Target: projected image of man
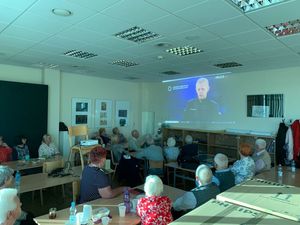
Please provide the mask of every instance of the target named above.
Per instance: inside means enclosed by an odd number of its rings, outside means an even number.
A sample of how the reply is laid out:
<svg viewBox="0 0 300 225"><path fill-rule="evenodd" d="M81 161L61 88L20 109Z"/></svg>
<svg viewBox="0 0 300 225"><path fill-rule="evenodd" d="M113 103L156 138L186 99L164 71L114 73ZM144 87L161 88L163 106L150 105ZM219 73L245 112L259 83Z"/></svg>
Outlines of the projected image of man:
<svg viewBox="0 0 300 225"><path fill-rule="evenodd" d="M218 104L214 101L207 98L208 93L210 89L210 87L208 79L204 78L199 78L196 83L195 87L197 95L197 98L191 100L187 103L187 107L184 111L184 116L185 120L189 121L202 120L209 120L215 118L220 114L219 112L219 108Z"/></svg>

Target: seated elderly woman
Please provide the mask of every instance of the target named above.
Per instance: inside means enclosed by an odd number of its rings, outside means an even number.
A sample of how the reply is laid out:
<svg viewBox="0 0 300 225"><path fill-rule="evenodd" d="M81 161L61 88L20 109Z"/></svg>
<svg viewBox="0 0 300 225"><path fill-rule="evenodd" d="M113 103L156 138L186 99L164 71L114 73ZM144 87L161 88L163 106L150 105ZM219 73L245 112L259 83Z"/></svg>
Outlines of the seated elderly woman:
<svg viewBox="0 0 300 225"><path fill-rule="evenodd" d="M7 166L4 166L0 165L0 189L11 187L12 187L13 183L14 183L14 179L13 174L14 174L14 170Z"/></svg>
<svg viewBox="0 0 300 225"><path fill-rule="evenodd" d="M100 128L98 132L99 134L100 139L101 137L102 143L100 144L104 144L106 145L110 143L110 139L108 135L106 133L106 129L104 128Z"/></svg>
<svg viewBox="0 0 300 225"><path fill-rule="evenodd" d="M7 166L1 166L0 164L0 190L13 187L14 182L14 178L13 176L14 170L10 168ZM15 224L25 224L27 225L36 224L33 219L34 218L32 214L24 211L21 211L21 212L17 219Z"/></svg>
<svg viewBox="0 0 300 225"><path fill-rule="evenodd" d="M252 152L251 147L249 144L243 143L240 146L240 152L239 150L240 156L240 160L238 160L234 163L232 168L231 169L235 176L235 184L238 184L248 179L251 179L255 174L255 163L253 159L251 158Z"/></svg>
<svg viewBox="0 0 300 225"><path fill-rule="evenodd" d="M101 198L112 198L122 193L124 188L125 187L121 187L113 189L110 184L109 178L102 168L105 166L106 156L106 150L99 146L92 149L90 153L90 164L85 167L82 173L81 183L80 188L80 202L82 203L96 199Z"/></svg>
<svg viewBox="0 0 300 225"><path fill-rule="evenodd" d="M127 139L125 137L121 132L120 134L120 131L118 127L114 127L112 130L113 135L117 135L118 137L118 142L119 144L123 144L127 143Z"/></svg>
<svg viewBox="0 0 300 225"><path fill-rule="evenodd" d="M173 137L169 137L167 141L167 146L164 150L164 154L166 158L167 161L169 162L173 161L177 161L177 158L179 154L179 148L174 146L176 145L176 141Z"/></svg>
<svg viewBox="0 0 300 225"><path fill-rule="evenodd" d="M14 146L13 156L13 160L23 160L27 158L25 157L29 157L29 149L27 143L27 137L26 137L22 135L17 137L17 141L16 146Z"/></svg>
<svg viewBox="0 0 300 225"><path fill-rule="evenodd" d="M111 145L110 150L112 151L114 158L115 161L118 162L119 162L122 154L125 150L125 148L126 144L120 144L119 141L119 136L117 135L112 135L111 138Z"/></svg>
<svg viewBox="0 0 300 225"><path fill-rule="evenodd" d="M228 157L225 155L221 153L219 153L215 155L214 160L215 174L214 172L213 182L219 186L221 192L225 191L235 185L235 177L230 168L228 168Z"/></svg>
<svg viewBox="0 0 300 225"><path fill-rule="evenodd" d="M0 136L0 163L10 161L12 160L12 150L4 141L2 136Z"/></svg>
<svg viewBox="0 0 300 225"><path fill-rule="evenodd" d="M211 169L207 166L203 164L198 166L196 170L195 175L196 188L192 189L191 191L187 192L182 196L177 199L176 200L173 205L174 210L177 211L184 211L193 209L205 203L211 199L216 197L220 192L219 188L216 184L212 182L212 179L213 175Z"/></svg>
<svg viewBox="0 0 300 225"><path fill-rule="evenodd" d="M60 153L55 145L52 141L52 139L50 135L49 134L45 134L42 139L42 142L38 150L39 156L39 157L43 158L43 157L47 158L51 157Z"/></svg>
<svg viewBox="0 0 300 225"><path fill-rule="evenodd" d="M144 190L146 195L147 196L138 200L137 209L137 213L141 218L141 224L144 225L153 224L162 225L166 225L172 222L171 208L172 206L171 200L166 196L161 196L163 189L163 184L161 180L158 176L154 175L149 175L151 176L147 176L146 181L144 186Z"/></svg>
<svg viewBox="0 0 300 225"><path fill-rule="evenodd" d="M266 150L266 141L262 139L257 139L255 142L255 148L256 150L252 157L255 162L256 169L256 173L260 173L271 169L271 158L269 154Z"/></svg>
<svg viewBox="0 0 300 225"><path fill-rule="evenodd" d="M17 190L12 188L6 188L0 190L0 224L3 225L13 225L16 221L19 216L20 218L21 212L21 204L18 196L17 195Z"/></svg>

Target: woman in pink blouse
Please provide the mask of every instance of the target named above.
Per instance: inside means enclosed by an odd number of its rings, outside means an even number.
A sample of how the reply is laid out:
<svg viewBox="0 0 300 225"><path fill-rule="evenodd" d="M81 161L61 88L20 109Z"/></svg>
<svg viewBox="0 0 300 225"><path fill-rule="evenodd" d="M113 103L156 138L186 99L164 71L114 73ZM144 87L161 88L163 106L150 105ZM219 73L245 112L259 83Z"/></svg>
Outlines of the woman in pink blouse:
<svg viewBox="0 0 300 225"><path fill-rule="evenodd" d="M149 175L146 180L144 187L144 192L145 190L146 197L139 199L137 206L137 213L141 218L141 225L164 225L169 224L172 220L171 210L172 204L171 200L166 196L161 196L163 189L163 184L161 180L158 176L154 175Z"/></svg>

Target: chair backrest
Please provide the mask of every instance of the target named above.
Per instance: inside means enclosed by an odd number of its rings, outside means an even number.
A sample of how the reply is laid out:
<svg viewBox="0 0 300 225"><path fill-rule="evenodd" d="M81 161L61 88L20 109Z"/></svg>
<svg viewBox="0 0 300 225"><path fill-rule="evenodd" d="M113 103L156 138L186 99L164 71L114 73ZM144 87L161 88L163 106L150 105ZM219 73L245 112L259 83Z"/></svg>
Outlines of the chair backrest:
<svg viewBox="0 0 300 225"><path fill-rule="evenodd" d="M110 150L111 160L111 162L114 166L119 164L118 163L118 162L115 161L114 155L112 150Z"/></svg>
<svg viewBox="0 0 300 225"><path fill-rule="evenodd" d="M149 169L163 169L164 163L163 161L157 161L149 160Z"/></svg>
<svg viewBox="0 0 300 225"><path fill-rule="evenodd" d="M63 159L57 159L59 160L48 161L44 162L43 165L43 173L50 173L54 170L59 168L63 168L64 167L64 163Z"/></svg>
<svg viewBox="0 0 300 225"><path fill-rule="evenodd" d="M73 146L72 142L72 138L75 137L84 137L87 141L88 137L88 129L87 125L79 125L75 126L70 126L68 127L69 139L69 143L71 148Z"/></svg>

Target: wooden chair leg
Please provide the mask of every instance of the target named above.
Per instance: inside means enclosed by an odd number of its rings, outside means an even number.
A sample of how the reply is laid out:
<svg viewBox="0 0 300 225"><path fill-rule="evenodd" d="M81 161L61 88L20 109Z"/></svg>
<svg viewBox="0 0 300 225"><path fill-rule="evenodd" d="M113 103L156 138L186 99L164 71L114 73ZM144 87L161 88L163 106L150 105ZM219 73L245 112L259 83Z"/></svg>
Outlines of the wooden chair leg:
<svg viewBox="0 0 300 225"><path fill-rule="evenodd" d="M112 178L113 181L117 170L118 165L115 165L114 172Z"/></svg>
<svg viewBox="0 0 300 225"><path fill-rule="evenodd" d="M43 191L44 190L40 189L40 196L41 204L43 207Z"/></svg>
<svg viewBox="0 0 300 225"><path fill-rule="evenodd" d="M65 191L64 184L62 184L62 193L64 199L65 197Z"/></svg>

